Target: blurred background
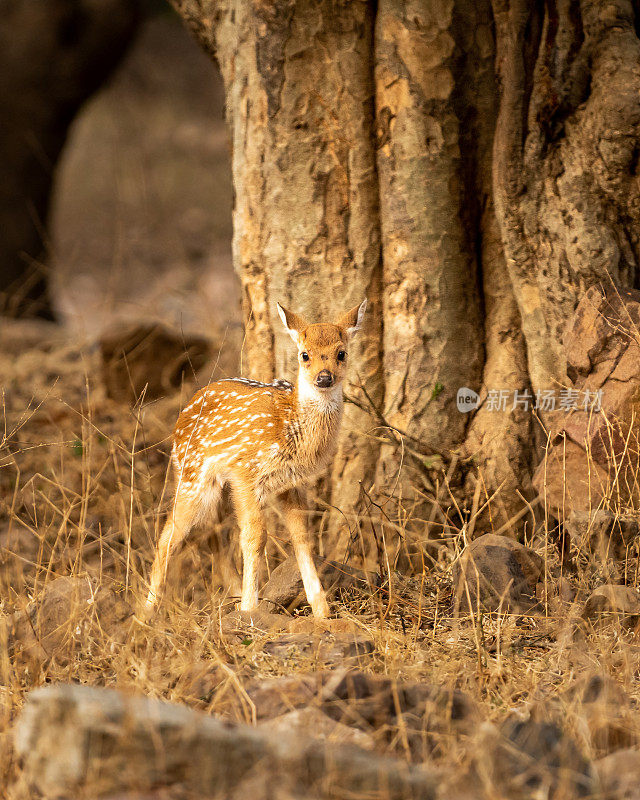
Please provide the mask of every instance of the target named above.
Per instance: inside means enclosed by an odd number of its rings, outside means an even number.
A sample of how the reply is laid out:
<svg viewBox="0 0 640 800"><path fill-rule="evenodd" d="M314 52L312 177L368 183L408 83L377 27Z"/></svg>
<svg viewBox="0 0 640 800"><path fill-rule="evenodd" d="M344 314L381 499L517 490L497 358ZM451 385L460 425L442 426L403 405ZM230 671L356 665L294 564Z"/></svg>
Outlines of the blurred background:
<svg viewBox="0 0 640 800"><path fill-rule="evenodd" d="M1 36L5 54L0 98L5 109L2 138L10 176L0 212L4 244L0 249L4 314L11 316L52 316L92 339L117 321L159 320L179 330L214 338L240 323L238 291L231 263L231 218L232 196L229 140L224 120L224 97L221 79L213 62L201 50L167 4L122 2L84 3L55 0L49 4L11 2Z"/></svg>
<svg viewBox="0 0 640 800"><path fill-rule="evenodd" d="M221 78L214 63L202 50L167 3L125 0L0 0L0 313L0 558L0 601L21 606L42 575L101 574L105 567L128 587L152 550L164 509L171 432L181 406L198 386L236 371L243 331L238 286L231 259L232 213L231 157ZM188 593L204 580L201 573L181 586ZM186 572L201 560L196 539ZM226 583L237 589L237 573L232 567ZM230 532L217 530L226 546Z"/></svg>

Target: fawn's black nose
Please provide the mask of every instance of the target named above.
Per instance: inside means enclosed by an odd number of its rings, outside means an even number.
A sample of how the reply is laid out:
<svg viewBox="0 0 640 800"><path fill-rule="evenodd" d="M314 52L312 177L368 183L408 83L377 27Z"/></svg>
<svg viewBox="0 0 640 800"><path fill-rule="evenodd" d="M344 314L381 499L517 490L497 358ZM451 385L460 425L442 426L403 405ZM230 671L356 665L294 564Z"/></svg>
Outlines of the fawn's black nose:
<svg viewBox="0 0 640 800"><path fill-rule="evenodd" d="M315 385L319 388L328 388L332 386L334 382L334 378L332 374L329 370L323 370L317 374L315 378Z"/></svg>

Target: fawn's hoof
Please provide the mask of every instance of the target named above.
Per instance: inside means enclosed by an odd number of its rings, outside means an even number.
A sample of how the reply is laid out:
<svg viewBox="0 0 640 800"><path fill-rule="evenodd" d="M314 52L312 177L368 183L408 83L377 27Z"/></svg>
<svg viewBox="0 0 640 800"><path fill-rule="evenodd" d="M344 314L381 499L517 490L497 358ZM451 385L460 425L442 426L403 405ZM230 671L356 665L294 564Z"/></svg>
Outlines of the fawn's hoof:
<svg viewBox="0 0 640 800"><path fill-rule="evenodd" d="M315 603L312 607L312 611L313 615L316 619L327 619L330 615L330 610L327 601L323 598L322 602Z"/></svg>

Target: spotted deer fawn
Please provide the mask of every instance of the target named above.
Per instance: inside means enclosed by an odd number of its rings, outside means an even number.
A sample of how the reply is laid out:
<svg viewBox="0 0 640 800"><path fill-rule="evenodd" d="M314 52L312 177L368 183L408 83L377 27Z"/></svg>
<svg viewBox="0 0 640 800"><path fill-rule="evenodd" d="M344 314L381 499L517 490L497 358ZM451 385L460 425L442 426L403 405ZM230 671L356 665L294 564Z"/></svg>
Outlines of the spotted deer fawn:
<svg viewBox="0 0 640 800"><path fill-rule="evenodd" d="M152 569L146 607L147 613L156 606L171 554L186 536L194 524L205 519L217 505L224 485L230 484L234 509L240 525L240 540L243 564L241 610L251 610L258 605L258 563L266 545L266 532L260 507L270 495L279 494L307 597L315 617L325 618L330 611L313 560L304 512L297 501L295 487L307 482L328 464L335 450L343 409L342 383L346 371L349 340L360 328L366 307L366 299L332 324L308 324L298 315L277 306L283 324L297 346L299 367L296 386L280 379L268 384L240 378L217 381L200 390L180 414L173 436L172 460L176 478L176 489L171 510L160 536Z"/></svg>

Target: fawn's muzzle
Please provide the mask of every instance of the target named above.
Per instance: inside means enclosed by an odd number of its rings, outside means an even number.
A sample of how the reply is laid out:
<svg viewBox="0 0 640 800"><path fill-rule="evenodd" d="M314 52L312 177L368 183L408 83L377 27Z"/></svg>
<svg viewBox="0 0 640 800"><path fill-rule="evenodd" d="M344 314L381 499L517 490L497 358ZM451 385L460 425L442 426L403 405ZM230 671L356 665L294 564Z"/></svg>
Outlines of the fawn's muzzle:
<svg viewBox="0 0 640 800"><path fill-rule="evenodd" d="M317 374L315 378L315 383L316 387L321 388L328 388L332 386L334 382L334 377L329 370L323 370Z"/></svg>

